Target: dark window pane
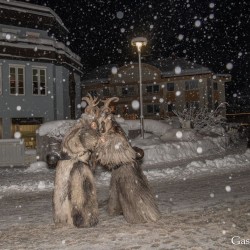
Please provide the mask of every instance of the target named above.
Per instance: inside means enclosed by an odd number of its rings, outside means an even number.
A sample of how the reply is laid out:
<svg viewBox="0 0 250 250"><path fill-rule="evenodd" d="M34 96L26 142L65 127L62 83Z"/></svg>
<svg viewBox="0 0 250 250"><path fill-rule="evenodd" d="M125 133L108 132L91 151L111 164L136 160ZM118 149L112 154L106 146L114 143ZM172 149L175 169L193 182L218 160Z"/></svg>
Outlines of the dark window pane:
<svg viewBox="0 0 250 250"><path fill-rule="evenodd" d="M168 112L172 112L173 110L173 104L171 103L169 104L168 105Z"/></svg>
<svg viewBox="0 0 250 250"><path fill-rule="evenodd" d="M33 82L33 94L38 94L38 82Z"/></svg>
<svg viewBox="0 0 250 250"><path fill-rule="evenodd" d="M45 88L42 88L40 91L41 96L42 95L45 95Z"/></svg>
<svg viewBox="0 0 250 250"><path fill-rule="evenodd" d="M214 90L218 90L218 83L216 82L213 83Z"/></svg>
<svg viewBox="0 0 250 250"><path fill-rule="evenodd" d="M153 113L153 105L147 105L147 113Z"/></svg>
<svg viewBox="0 0 250 250"><path fill-rule="evenodd" d="M15 88L15 80L11 80L10 82L10 86L11 88Z"/></svg>
<svg viewBox="0 0 250 250"><path fill-rule="evenodd" d="M10 74L14 74L15 76L15 68L10 68Z"/></svg>
<svg viewBox="0 0 250 250"><path fill-rule="evenodd" d="M10 93L12 94L16 94L16 88L12 88L11 86Z"/></svg>
<svg viewBox="0 0 250 250"><path fill-rule="evenodd" d="M174 83L167 83L167 90L170 91L174 91Z"/></svg>
<svg viewBox="0 0 250 250"><path fill-rule="evenodd" d="M122 95L128 95L128 88L122 88Z"/></svg>
<svg viewBox="0 0 250 250"><path fill-rule="evenodd" d="M110 94L109 89L108 88L104 88L103 91L103 95L105 96L109 96Z"/></svg>
<svg viewBox="0 0 250 250"><path fill-rule="evenodd" d="M154 113L159 113L160 111L160 106L158 105L154 105Z"/></svg>
<svg viewBox="0 0 250 250"><path fill-rule="evenodd" d="M18 75L23 75L23 68L18 68Z"/></svg>
<svg viewBox="0 0 250 250"><path fill-rule="evenodd" d="M18 89L18 94L24 94L24 88L20 87Z"/></svg>
<svg viewBox="0 0 250 250"><path fill-rule="evenodd" d="M153 91L152 86L147 86L146 89L147 94L148 93L152 93L152 89Z"/></svg>
<svg viewBox="0 0 250 250"><path fill-rule="evenodd" d="M40 70L40 75L44 77L45 77L45 70Z"/></svg>
<svg viewBox="0 0 250 250"><path fill-rule="evenodd" d="M159 85L154 85L153 88L154 93L155 92L159 92Z"/></svg>
<svg viewBox="0 0 250 250"><path fill-rule="evenodd" d="M18 86L23 88L24 84L23 81L19 81Z"/></svg>
<svg viewBox="0 0 250 250"><path fill-rule="evenodd" d="M45 76L40 76L40 81L45 83Z"/></svg>

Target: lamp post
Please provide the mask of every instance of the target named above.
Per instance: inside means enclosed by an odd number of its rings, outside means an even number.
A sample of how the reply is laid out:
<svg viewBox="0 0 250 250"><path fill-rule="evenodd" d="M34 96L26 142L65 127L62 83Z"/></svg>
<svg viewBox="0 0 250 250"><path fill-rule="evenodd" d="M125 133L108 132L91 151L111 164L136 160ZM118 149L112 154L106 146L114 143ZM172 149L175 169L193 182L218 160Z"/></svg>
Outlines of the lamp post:
<svg viewBox="0 0 250 250"><path fill-rule="evenodd" d="M144 37L135 37L137 38L133 38L131 42L132 46L136 46L137 48L138 53L139 67L139 84L140 102L140 121L141 135L144 140L144 123L143 108L143 104L142 87L142 78L141 61L141 50L142 46L146 46L147 44L147 39Z"/></svg>

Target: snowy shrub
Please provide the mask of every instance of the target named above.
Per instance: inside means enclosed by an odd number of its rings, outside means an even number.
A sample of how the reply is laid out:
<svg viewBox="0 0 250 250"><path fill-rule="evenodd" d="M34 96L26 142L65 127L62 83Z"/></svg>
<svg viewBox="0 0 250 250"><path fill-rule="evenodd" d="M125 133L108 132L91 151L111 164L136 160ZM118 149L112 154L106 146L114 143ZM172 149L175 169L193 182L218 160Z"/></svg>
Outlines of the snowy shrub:
<svg viewBox="0 0 250 250"><path fill-rule="evenodd" d="M224 128L226 124L226 118L222 115L225 111L226 105L228 104L224 103L221 103L217 108L215 111L210 111L207 109L198 109L194 107L191 107L182 111L180 111L174 110L173 112L178 118L181 124L182 129L183 128L192 128L196 131L200 133L206 133L204 134L214 133L220 135L224 135L225 131L224 132Z"/></svg>

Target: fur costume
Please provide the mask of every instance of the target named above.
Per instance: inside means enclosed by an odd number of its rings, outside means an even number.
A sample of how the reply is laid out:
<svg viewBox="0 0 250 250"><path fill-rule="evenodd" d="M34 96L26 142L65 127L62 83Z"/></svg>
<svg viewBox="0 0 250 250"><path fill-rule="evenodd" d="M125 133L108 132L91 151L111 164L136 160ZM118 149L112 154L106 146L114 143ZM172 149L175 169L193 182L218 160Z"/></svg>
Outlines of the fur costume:
<svg viewBox="0 0 250 250"><path fill-rule="evenodd" d="M80 161L76 161L69 159L71 160L59 160L56 171L55 184L53 199L53 216L55 224L60 225L73 225L77 227L82 227L95 226L98 222L98 205L96 197L96 188L94 182L94 178L92 173L87 165Z"/></svg>
<svg viewBox="0 0 250 250"><path fill-rule="evenodd" d="M109 194L108 211L110 215L114 215L123 214L127 222L132 223L140 223L152 221L157 221L160 217L160 213L153 195L145 175L136 161L137 155L140 159L143 157L143 153L136 148L136 152L131 146L127 139L123 130L108 112L103 112L100 117L99 121L101 133L101 137L96 148L96 153L98 162L107 169L112 170L110 188Z"/></svg>
<svg viewBox="0 0 250 250"><path fill-rule="evenodd" d="M53 197L53 215L55 224L69 225L73 225L77 227L82 227L95 226L98 222L98 207L96 190L94 178L92 172L89 167L89 161L91 153L94 149L99 138L97 124L93 115L89 112L83 115L81 119L73 126L65 136L62 142L62 160L59 161L56 168L55 185ZM93 99L89 98L88 102L92 103Z"/></svg>

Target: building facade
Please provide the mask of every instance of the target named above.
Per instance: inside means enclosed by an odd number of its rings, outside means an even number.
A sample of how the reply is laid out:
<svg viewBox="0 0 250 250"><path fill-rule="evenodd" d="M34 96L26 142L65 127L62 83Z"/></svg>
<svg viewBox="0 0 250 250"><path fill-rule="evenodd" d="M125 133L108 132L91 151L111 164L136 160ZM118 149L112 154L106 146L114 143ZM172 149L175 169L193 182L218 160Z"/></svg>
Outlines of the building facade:
<svg viewBox="0 0 250 250"><path fill-rule="evenodd" d="M173 115L172 109L181 110L187 108L207 108L211 110L215 109L220 103L225 102L225 83L231 81L231 75L215 74L207 68L197 64L189 62L182 58L170 57L170 58L158 60L146 63L142 63L142 84L143 106L144 118L163 119ZM120 100L117 104L113 104L115 113L129 119L139 117L139 67L138 63L131 63L121 67L114 65L110 65L99 67L86 76L82 86L82 95L89 93L94 96L98 96L102 99L114 96L118 96Z"/></svg>
<svg viewBox="0 0 250 250"><path fill-rule="evenodd" d="M20 135L24 138L27 147L34 147L35 143L35 131L40 124L48 121L64 119L74 119L80 116L80 111L77 105L81 102L80 85L80 78L82 74L82 66L80 62L80 57L73 53L66 45L65 37L67 37L68 31L58 16L50 8L21 2L9 1L0 0L0 10L1 14L0 25L0 108L0 138L12 138L16 135Z"/></svg>

